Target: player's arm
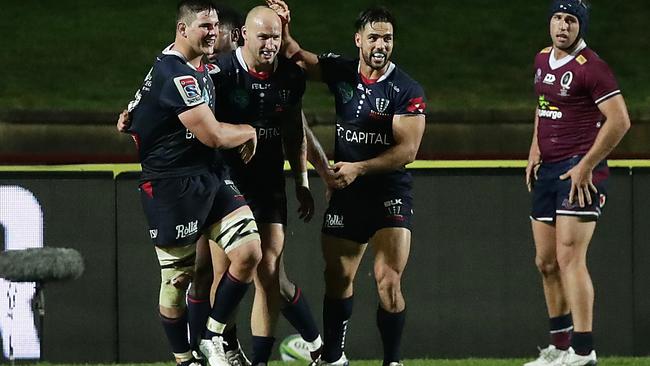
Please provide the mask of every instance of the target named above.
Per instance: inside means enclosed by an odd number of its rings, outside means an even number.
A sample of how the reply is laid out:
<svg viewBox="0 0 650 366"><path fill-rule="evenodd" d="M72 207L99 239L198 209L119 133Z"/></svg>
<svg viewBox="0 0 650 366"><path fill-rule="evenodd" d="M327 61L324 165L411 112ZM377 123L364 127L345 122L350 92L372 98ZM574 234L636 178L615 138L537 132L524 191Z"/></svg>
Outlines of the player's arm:
<svg viewBox="0 0 650 366"><path fill-rule="evenodd" d="M527 187L529 192L531 193L534 182L537 178L537 171L541 163L541 154L538 143L537 134L538 125L539 123L538 111L536 108L535 112L533 134L531 145L529 150L528 161L525 173L525 179Z"/></svg>
<svg viewBox="0 0 650 366"><path fill-rule="evenodd" d="M318 57L317 55L309 51L302 49L300 45L290 34L290 11L288 5L282 0L266 0L267 5L276 12L281 19L283 24L282 43L281 52L286 58L291 59L301 67L306 70L307 77L311 80L322 81L322 75Z"/></svg>
<svg viewBox="0 0 650 366"><path fill-rule="evenodd" d="M392 127L395 145L374 158L367 160L353 163L349 162L338 162L333 166L335 173L337 188L343 188L352 183L357 177L369 174L374 174L392 171L399 169L415 160L424 131L425 127L425 114L408 115L395 115L393 118Z"/></svg>
<svg viewBox="0 0 650 366"><path fill-rule="evenodd" d="M224 149L228 149L243 145L244 150L242 157L246 163L254 155L257 141L256 131L252 126L245 124L233 124L218 122L214 116L211 109L205 102L197 106L183 112L178 115L179 119L188 130L193 133L200 142L212 148Z"/></svg>
<svg viewBox="0 0 650 366"><path fill-rule="evenodd" d="M569 199L572 204L576 196L580 205L583 208L585 201L591 205L591 197L589 190L596 192L598 191L592 182L592 171L600 162L606 158L609 154L618 144L631 126L627 108L623 97L619 94L604 101L598 104L598 108L604 116L605 120L591 148L578 164L560 177L562 179L571 178L572 184Z"/></svg>
<svg viewBox="0 0 650 366"><path fill-rule="evenodd" d="M302 118L302 111L300 103L287 110L286 118L283 119L283 128L282 139L286 157L289 162L295 182L296 196L299 202L299 218L303 219L307 222L313 217L314 211L314 202L309 187L307 164L307 154L306 141Z"/></svg>
<svg viewBox="0 0 650 366"><path fill-rule="evenodd" d="M306 117L304 113L301 113L307 151L307 160L312 164L319 175L325 182L328 186L332 186L334 177L333 175L333 171L329 164L329 161L320 143L308 125Z"/></svg>

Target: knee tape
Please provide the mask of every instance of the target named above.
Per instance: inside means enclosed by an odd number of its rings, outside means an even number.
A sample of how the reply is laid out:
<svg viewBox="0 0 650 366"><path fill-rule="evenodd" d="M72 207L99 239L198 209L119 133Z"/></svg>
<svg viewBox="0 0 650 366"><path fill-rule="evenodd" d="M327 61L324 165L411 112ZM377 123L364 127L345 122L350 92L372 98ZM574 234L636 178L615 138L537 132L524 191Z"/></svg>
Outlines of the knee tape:
<svg viewBox="0 0 650 366"><path fill-rule="evenodd" d="M161 270L161 282L159 300L161 306L173 308L185 308L185 295L193 274L195 255L195 245L191 245L182 247L164 248L156 247Z"/></svg>
<svg viewBox="0 0 650 366"><path fill-rule="evenodd" d="M259 236L258 229L251 210L247 207L237 210L211 226L209 229L209 235L210 239L217 243L226 253L251 240L255 240L259 241Z"/></svg>

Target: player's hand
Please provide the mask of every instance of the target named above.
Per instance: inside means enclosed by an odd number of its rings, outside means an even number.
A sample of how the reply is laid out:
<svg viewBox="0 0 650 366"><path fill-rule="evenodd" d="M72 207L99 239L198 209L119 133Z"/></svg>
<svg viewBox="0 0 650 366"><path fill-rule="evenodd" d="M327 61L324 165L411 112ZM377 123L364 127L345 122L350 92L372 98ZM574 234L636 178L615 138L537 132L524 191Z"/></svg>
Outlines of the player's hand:
<svg viewBox="0 0 650 366"><path fill-rule="evenodd" d="M266 0L267 6L276 12L276 13L280 18L283 24L290 24L290 11L288 5L282 0Z"/></svg>
<svg viewBox="0 0 650 366"><path fill-rule="evenodd" d="M127 110L125 109L120 113L116 126L118 132L127 132L127 130L130 126L129 114Z"/></svg>
<svg viewBox="0 0 650 366"><path fill-rule="evenodd" d="M597 193L597 189L592 181L592 170L580 163L578 164L565 173L560 176L561 180L571 179L571 187L569 195L569 203L573 204L577 198L578 203L580 207L585 207L585 202L591 206L592 202L590 191Z"/></svg>
<svg viewBox="0 0 650 366"><path fill-rule="evenodd" d="M256 150L257 140L257 135L255 134L252 138L245 143L243 144L239 147L239 153L242 160L245 164L248 164L251 160L255 154Z"/></svg>
<svg viewBox="0 0 650 366"><path fill-rule="evenodd" d="M525 175L525 179L526 185L528 189L528 192L531 192L535 182L538 178L537 173L540 167L541 161L534 159L529 159L526 169Z"/></svg>
<svg viewBox="0 0 650 366"><path fill-rule="evenodd" d="M299 203L299 207L297 211L299 214L299 218L305 222L309 222L312 218L314 214L314 209L315 205L314 202L313 197L309 188L301 185L296 185L296 197Z"/></svg>
<svg viewBox="0 0 650 366"><path fill-rule="evenodd" d="M334 175L334 189L341 189L346 187L356 180L360 173L360 167L358 163L342 162L338 162L333 165Z"/></svg>

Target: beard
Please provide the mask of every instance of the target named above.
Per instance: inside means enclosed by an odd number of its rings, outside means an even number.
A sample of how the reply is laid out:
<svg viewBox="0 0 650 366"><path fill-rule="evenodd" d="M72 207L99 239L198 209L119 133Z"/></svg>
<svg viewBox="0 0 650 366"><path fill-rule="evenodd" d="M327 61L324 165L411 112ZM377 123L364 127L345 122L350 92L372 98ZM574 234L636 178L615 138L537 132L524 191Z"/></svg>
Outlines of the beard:
<svg viewBox="0 0 650 366"><path fill-rule="evenodd" d="M380 70L384 68L387 64L389 60L389 56L387 52L374 51L376 52L368 52L367 54L363 54L363 58L365 63L370 67L375 70ZM383 55L383 60L378 60L375 56L379 55Z"/></svg>

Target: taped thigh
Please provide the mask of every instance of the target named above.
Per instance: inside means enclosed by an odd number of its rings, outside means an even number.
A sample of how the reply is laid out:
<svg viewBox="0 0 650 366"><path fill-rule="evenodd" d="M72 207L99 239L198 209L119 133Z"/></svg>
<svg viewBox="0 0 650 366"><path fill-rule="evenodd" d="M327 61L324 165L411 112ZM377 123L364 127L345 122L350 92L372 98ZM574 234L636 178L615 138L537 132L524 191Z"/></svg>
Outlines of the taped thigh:
<svg viewBox="0 0 650 366"><path fill-rule="evenodd" d="M161 269L161 283L159 299L159 305L171 308L185 308L185 294L193 275L196 252L195 244L191 244L183 247L172 247L166 248L156 247L156 251Z"/></svg>
<svg viewBox="0 0 650 366"><path fill-rule="evenodd" d="M226 216L216 223L209 227L208 231L210 239L217 243L226 253L252 240L260 240L258 229L252 212L248 206L244 206L237 209Z"/></svg>

